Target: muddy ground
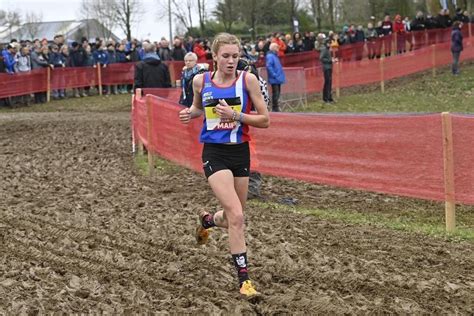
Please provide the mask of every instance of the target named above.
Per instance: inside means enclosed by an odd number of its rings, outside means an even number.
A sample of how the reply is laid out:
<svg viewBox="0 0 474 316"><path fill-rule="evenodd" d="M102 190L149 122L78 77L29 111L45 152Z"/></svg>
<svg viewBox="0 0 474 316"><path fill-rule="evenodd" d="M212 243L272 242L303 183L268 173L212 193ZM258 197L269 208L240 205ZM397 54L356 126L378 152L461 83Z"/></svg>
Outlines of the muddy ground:
<svg viewBox="0 0 474 316"><path fill-rule="evenodd" d="M470 314L474 312L474 244L470 242L452 242L419 234L318 219L314 217L253 206L247 210L247 235L252 278L263 295L262 301L251 303L239 298L233 267L229 259L226 232L214 231L209 246L196 246L193 234L196 222L195 211L204 207L214 211L217 206L202 175L182 169L161 172L153 178L142 175L138 170L131 155L129 113L90 113L86 111L73 113L0 113L0 313L77 312L155 312L179 314L256 314L389 313ZM310 206L376 212L387 208L393 212L403 212L409 203L402 199L334 189L268 178L264 187L264 196L272 202L289 195Z"/></svg>

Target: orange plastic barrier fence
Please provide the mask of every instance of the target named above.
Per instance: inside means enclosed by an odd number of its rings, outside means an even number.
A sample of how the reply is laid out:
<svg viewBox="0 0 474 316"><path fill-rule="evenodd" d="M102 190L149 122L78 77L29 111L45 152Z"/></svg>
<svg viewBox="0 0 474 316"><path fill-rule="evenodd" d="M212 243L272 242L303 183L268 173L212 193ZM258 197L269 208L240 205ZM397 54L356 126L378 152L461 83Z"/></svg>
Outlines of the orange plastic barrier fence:
<svg viewBox="0 0 474 316"><path fill-rule="evenodd" d="M179 102L179 100L181 93L181 88L146 88L142 89L142 95L147 95L149 94L175 102Z"/></svg>
<svg viewBox="0 0 474 316"><path fill-rule="evenodd" d="M318 183L439 201L444 200L443 149L442 123L440 114L412 115L340 115L271 113L271 129L251 129L252 139L256 146L260 172L267 174ZM178 111L183 108L172 101L149 95L148 99L151 116L151 136L150 149L165 158L198 171L202 172L200 156L202 146L197 142L202 123L200 119L193 120L189 126L183 126L178 119ZM456 187L456 202L474 205L474 136L472 132L474 125L474 116L453 115L453 126ZM138 140L145 144L143 122L147 122L146 103L143 98L135 101L133 127Z"/></svg>
<svg viewBox="0 0 474 316"><path fill-rule="evenodd" d="M47 90L47 69L36 69L28 73L18 73L13 75L5 73L0 73L0 98L12 96L18 96L33 93L45 91Z"/></svg>
<svg viewBox="0 0 474 316"><path fill-rule="evenodd" d="M145 102L145 98L135 97L132 106L132 114L133 136L135 142L140 141L145 147L149 148L148 138L147 115L147 107Z"/></svg>
<svg viewBox="0 0 474 316"><path fill-rule="evenodd" d="M76 88L83 87L98 85L97 72L96 68L90 67L76 67L72 68L54 68L51 72L51 89L55 90L56 89Z"/></svg>
<svg viewBox="0 0 474 316"><path fill-rule="evenodd" d="M454 114L452 117L453 139L454 162L455 190L455 194L456 200L468 204L474 204L474 145L474 115L464 115Z"/></svg>
<svg viewBox="0 0 474 316"><path fill-rule="evenodd" d="M105 85L131 84L133 84L134 80L135 63L118 63L114 64L109 64L106 68L102 68L102 84Z"/></svg>
<svg viewBox="0 0 474 316"><path fill-rule="evenodd" d="M388 58L347 62L333 63L333 88L341 88L374 83L401 77L423 71L439 67L448 65L452 63L452 55L450 49L450 43L444 43L425 47ZM306 91L308 93L322 92L323 79L321 66L305 69ZM465 47L461 55L461 61L471 60L474 59L474 46L469 45L469 39L465 39ZM288 82L301 82L300 79L290 72L285 72ZM291 92L291 89L286 91ZM283 85L282 90L285 89Z"/></svg>

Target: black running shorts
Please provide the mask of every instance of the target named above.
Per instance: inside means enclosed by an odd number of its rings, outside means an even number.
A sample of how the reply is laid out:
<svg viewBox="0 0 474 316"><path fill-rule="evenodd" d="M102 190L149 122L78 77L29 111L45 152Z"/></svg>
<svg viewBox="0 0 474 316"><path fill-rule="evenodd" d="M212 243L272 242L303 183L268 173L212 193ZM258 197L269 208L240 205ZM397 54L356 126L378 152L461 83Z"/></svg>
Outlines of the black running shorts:
<svg viewBox="0 0 474 316"><path fill-rule="evenodd" d="M222 170L230 170L234 177L249 177L250 169L250 154L248 141L240 144L221 144L205 143L203 148L202 159L204 172L207 178L216 172Z"/></svg>

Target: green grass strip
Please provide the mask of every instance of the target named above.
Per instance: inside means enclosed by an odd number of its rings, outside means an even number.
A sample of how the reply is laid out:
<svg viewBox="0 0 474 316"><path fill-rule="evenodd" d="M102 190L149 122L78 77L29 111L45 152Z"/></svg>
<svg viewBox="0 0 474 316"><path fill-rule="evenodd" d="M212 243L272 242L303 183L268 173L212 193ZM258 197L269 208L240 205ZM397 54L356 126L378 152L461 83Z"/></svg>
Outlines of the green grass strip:
<svg viewBox="0 0 474 316"><path fill-rule="evenodd" d="M379 227L408 232L419 233L438 238L442 238L451 241L474 241L474 229L459 227L452 233L447 233L443 224L428 223L406 217L390 218L382 214L351 212L340 209L327 210L317 209L310 209L302 207L285 205L273 202L265 202L256 200L249 201L250 206L273 210L314 216L320 219L331 221L338 221L351 224L375 226Z"/></svg>

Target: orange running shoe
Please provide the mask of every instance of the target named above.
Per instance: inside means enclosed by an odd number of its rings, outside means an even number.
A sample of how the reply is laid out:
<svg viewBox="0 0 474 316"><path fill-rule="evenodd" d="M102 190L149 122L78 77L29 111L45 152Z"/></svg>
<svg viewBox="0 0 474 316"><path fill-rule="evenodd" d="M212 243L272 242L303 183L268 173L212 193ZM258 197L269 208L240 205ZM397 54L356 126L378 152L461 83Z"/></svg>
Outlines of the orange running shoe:
<svg viewBox="0 0 474 316"><path fill-rule="evenodd" d="M196 228L196 235L195 235L197 243L200 245L203 245L207 243L209 238L210 230L211 229L207 229L203 228L201 224Z"/></svg>
<svg viewBox="0 0 474 316"><path fill-rule="evenodd" d="M202 225L203 220L204 216L208 215L209 213L203 210L202 210L198 212L199 220L199 224L197 228L196 229L196 235L195 235L197 243L200 245L203 245L207 243L209 238L209 235L211 231L211 229L205 229Z"/></svg>
<svg viewBox="0 0 474 316"><path fill-rule="evenodd" d="M240 294L244 295L246 298L251 299L256 297L260 295L260 293L256 291L250 280L247 280L243 282L240 289Z"/></svg>

